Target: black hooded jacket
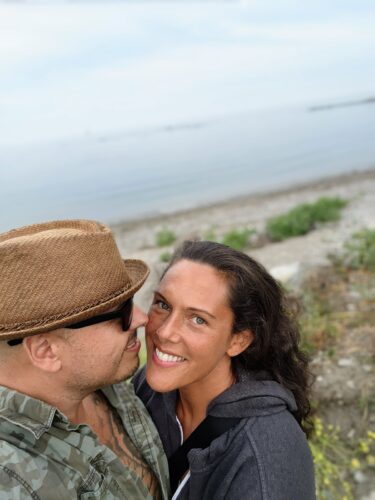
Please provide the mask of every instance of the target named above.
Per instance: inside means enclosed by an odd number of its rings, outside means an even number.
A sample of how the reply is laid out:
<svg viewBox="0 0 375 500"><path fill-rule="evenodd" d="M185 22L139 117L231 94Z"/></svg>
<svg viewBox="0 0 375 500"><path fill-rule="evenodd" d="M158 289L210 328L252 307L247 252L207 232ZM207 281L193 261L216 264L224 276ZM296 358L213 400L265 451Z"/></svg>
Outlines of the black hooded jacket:
<svg viewBox="0 0 375 500"><path fill-rule="evenodd" d="M264 373L249 373L240 368L237 371L237 382L213 400L208 407L206 414L221 417L241 417L240 422L213 441L207 449L193 449L188 453L190 477L177 499L205 500L237 500L241 499L258 500L315 500L314 470L311 454L304 434L291 412L297 410L293 394L271 379ZM134 376L134 384L136 392L145 405L152 417L160 434L166 454L169 458L181 444L181 430L175 414L177 391L162 394L153 391L147 383L144 368Z"/></svg>

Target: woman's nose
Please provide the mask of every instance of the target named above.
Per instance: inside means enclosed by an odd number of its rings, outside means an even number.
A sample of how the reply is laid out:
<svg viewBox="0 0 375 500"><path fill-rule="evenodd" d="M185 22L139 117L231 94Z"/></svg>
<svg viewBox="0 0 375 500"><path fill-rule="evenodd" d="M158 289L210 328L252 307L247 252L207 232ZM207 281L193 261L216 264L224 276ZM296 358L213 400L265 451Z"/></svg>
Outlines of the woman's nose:
<svg viewBox="0 0 375 500"><path fill-rule="evenodd" d="M180 335L178 334L179 330L177 318L172 314L170 314L164 318L162 322L156 325L154 332L160 340L175 342L179 340Z"/></svg>

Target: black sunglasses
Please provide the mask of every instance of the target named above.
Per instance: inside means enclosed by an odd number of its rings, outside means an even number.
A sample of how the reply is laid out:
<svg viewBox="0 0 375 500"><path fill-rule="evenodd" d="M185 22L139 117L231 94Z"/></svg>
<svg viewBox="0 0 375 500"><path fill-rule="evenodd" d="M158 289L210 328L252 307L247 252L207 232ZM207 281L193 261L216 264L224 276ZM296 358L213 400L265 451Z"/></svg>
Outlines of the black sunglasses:
<svg viewBox="0 0 375 500"><path fill-rule="evenodd" d="M122 330L124 331L128 331L130 327L132 321L133 311L133 297L131 297L122 305L120 309L112 312L107 313L92 317L82 321L63 327L66 328L73 329L77 329L96 324L114 319L121 318ZM7 342L9 346L14 346L22 343L23 339L12 339Z"/></svg>
<svg viewBox="0 0 375 500"><path fill-rule="evenodd" d="M122 305L120 309L112 312L106 313L96 316L87 319L80 322L75 323L71 325L65 326L65 328L73 329L77 329L107 321L118 318L121 318L122 328L123 332L129 330L131 324L133 312L133 296Z"/></svg>

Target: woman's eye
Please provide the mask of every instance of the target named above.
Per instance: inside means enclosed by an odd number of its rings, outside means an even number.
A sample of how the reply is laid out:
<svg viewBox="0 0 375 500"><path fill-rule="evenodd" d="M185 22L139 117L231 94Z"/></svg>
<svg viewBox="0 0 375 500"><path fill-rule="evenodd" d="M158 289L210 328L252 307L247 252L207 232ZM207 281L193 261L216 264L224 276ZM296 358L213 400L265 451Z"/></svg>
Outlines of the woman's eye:
<svg viewBox="0 0 375 500"><path fill-rule="evenodd" d="M202 318L198 316L194 316L193 318L193 322L197 325L202 325L206 324L206 321Z"/></svg>
<svg viewBox="0 0 375 500"><path fill-rule="evenodd" d="M169 307L167 303L162 300L156 300L154 304L160 309L165 310L169 310Z"/></svg>

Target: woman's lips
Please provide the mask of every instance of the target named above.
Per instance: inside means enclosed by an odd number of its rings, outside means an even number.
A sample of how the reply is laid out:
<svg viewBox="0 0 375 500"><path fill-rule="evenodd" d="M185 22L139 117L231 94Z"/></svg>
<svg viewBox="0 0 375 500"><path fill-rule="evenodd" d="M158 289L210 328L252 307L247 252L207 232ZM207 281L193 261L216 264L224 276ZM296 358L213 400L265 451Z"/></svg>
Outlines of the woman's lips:
<svg viewBox="0 0 375 500"><path fill-rule="evenodd" d="M186 361L186 359L180 356L175 355L168 353L166 353L159 349L155 346L152 358L155 363L160 366L169 367L178 365Z"/></svg>

